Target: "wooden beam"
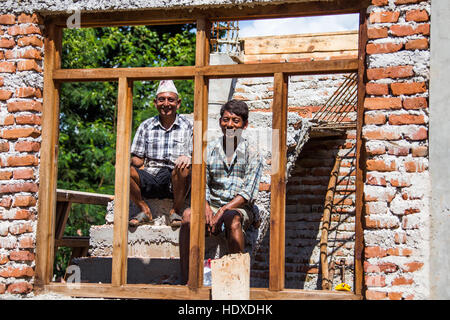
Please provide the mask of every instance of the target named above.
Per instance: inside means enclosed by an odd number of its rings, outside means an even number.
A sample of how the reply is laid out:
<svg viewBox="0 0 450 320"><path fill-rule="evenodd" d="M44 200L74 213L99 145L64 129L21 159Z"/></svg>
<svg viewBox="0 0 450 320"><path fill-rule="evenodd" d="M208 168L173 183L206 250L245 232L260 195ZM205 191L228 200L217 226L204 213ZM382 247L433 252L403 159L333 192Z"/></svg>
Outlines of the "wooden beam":
<svg viewBox="0 0 450 320"><path fill-rule="evenodd" d="M69 202L87 204L102 205L106 205L115 198L113 195L102 194L89 192L84 192L71 190L57 189L57 202Z"/></svg>
<svg viewBox="0 0 450 320"><path fill-rule="evenodd" d="M61 239L63 236L70 211L71 207L71 202L69 201L65 201L67 202L57 202L56 210L55 225L55 239Z"/></svg>
<svg viewBox="0 0 450 320"><path fill-rule="evenodd" d="M66 236L68 237L63 237L60 239L55 240L55 247L69 247L73 248L80 247L89 247L89 237L74 237Z"/></svg>
<svg viewBox="0 0 450 320"><path fill-rule="evenodd" d="M118 106L116 150L115 185L115 189L113 243L112 272L112 286L120 286L126 284L127 269L128 227L129 204L130 172L130 151L132 123L132 83L126 78L120 78L118 92Z"/></svg>
<svg viewBox="0 0 450 320"><path fill-rule="evenodd" d="M339 0L317 1L309 1L268 4L266 3L259 5L252 2L249 6L242 2L239 6L233 5L228 5L206 8L192 6L187 8L174 7L169 10L165 8L161 8L137 10L106 12L82 12L80 22L82 27L122 26L129 25L143 25L176 24L194 23L198 18L202 17L211 21L222 21L277 18L311 16L329 14L337 14L358 13L361 8L368 5L370 0ZM67 27L68 13L57 17L53 18L56 24L62 27Z"/></svg>
<svg viewBox="0 0 450 320"><path fill-rule="evenodd" d="M258 77L271 76L275 73L284 73L288 75L296 75L323 74L357 72L358 68L358 59L337 59L335 60L325 60L285 63L244 64L222 65L201 65L182 67L155 68L151 67L135 68L113 68L91 69L61 69L53 72L53 79L62 82L114 81L116 81L121 77L125 77L131 80L149 80L174 79L192 79L198 76L205 76L212 79L217 78L250 77Z"/></svg>
<svg viewBox="0 0 450 320"><path fill-rule="evenodd" d="M367 8L363 8L360 13L359 38L359 50L358 87L357 110L356 148L356 188L355 203L355 229L354 274L354 293L360 295L364 295L363 291L364 283L364 231L364 221L365 217L364 204L364 194L365 172L366 162L365 147L363 143L362 131L364 118L364 102L366 90L365 85L367 81L366 74L366 68L365 64L366 56L365 50L368 39L367 30Z"/></svg>
<svg viewBox="0 0 450 320"><path fill-rule="evenodd" d="M36 239L36 262L35 273L36 277L35 282L36 288L49 283L53 272L54 248L55 217L56 203L57 167L59 128L59 85L55 84L51 76L54 70L60 67L60 57L62 30L53 25L46 25L46 29L49 32L45 38L44 80L43 101L42 130L42 139L40 155L40 171L38 217Z"/></svg>
<svg viewBox="0 0 450 320"><path fill-rule="evenodd" d="M270 242L269 282L269 290L274 290L278 291L284 289L285 267L285 217L286 177L286 155L287 149L286 145L287 129L287 109L288 77L282 73L276 73L274 76L274 91L272 133L272 164L271 187Z"/></svg>
<svg viewBox="0 0 450 320"><path fill-rule="evenodd" d="M110 298L139 299L165 299L188 300L209 300L211 297L211 288L207 287L199 288L195 291L191 290L186 286L172 285L151 285L129 284L119 287L115 287L110 284L88 283L78 283L74 284L68 283L56 283L52 282L44 287L46 293L56 293L69 296L97 298L95 297ZM360 300L362 296L347 292L334 292L318 290L285 289L280 291L271 291L266 288L250 288L250 299L253 300Z"/></svg>
<svg viewBox="0 0 450 320"><path fill-rule="evenodd" d="M206 160L205 156L206 146L206 134L208 119L208 81L204 76L198 75L195 78L194 105L194 133L192 170L191 203L190 245L189 258L189 271L188 286L192 289L196 289L203 286L203 267L205 236L205 203L206 199L205 195L206 185ZM196 66L201 67L209 64L209 38L210 22L204 19L197 20L196 57Z"/></svg>

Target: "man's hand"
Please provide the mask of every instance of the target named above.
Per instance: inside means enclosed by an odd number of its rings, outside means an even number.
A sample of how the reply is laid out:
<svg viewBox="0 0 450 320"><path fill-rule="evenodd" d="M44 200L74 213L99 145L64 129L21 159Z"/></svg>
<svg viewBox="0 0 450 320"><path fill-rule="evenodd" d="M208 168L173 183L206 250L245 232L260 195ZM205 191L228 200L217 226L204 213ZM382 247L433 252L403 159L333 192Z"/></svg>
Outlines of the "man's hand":
<svg viewBox="0 0 450 320"><path fill-rule="evenodd" d="M175 168L178 169L185 169L190 167L191 163L191 158L187 156L183 155L177 158L175 162Z"/></svg>
<svg viewBox="0 0 450 320"><path fill-rule="evenodd" d="M211 208L208 203L209 202L206 202L205 211L205 223L207 227L207 230L210 236L211 233L212 227L211 221L212 223L213 216L213 212Z"/></svg>
<svg viewBox="0 0 450 320"><path fill-rule="evenodd" d="M142 158L140 158L136 156L132 156L131 159L131 166L132 166L139 169L140 168L144 165L144 159Z"/></svg>

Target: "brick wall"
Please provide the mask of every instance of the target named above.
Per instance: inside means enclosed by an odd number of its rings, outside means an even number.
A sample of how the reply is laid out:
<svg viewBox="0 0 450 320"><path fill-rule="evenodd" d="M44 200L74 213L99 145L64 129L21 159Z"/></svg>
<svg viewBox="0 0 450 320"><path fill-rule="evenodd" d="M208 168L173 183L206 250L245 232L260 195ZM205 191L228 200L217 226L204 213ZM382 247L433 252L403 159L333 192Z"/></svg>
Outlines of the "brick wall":
<svg viewBox="0 0 450 320"><path fill-rule="evenodd" d="M429 289L427 271L428 247L427 243L429 206L428 141L428 101L429 67L430 1L412 0L372 0L373 5L369 10L367 61L367 94L364 107L365 111L363 136L366 140L367 163L367 173L365 191L365 268L366 298L371 299L423 299L427 297Z"/></svg>
<svg viewBox="0 0 450 320"><path fill-rule="evenodd" d="M33 287L35 237L37 221L37 199L39 171L38 171L41 134L42 88L43 29L40 25L40 19L35 15L21 15L3 14L0 18L0 294L9 293L18 293L23 294L31 292Z"/></svg>

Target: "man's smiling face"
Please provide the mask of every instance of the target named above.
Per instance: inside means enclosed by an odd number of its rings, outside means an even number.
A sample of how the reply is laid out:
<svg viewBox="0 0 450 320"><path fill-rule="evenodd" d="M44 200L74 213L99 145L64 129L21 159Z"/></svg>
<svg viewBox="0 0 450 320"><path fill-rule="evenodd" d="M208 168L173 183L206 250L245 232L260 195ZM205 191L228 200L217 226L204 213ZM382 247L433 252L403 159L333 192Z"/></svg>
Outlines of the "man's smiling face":
<svg viewBox="0 0 450 320"><path fill-rule="evenodd" d="M155 106L159 112L160 116L175 116L176 112L178 109L181 103L181 99L179 99L177 94L173 92L163 92L158 94L154 101Z"/></svg>
<svg viewBox="0 0 450 320"><path fill-rule="evenodd" d="M247 127L248 123L243 121L242 117L235 114L226 110L223 114L221 118L219 120L219 124L225 137L228 138L234 138L232 137L240 138L242 131L243 130Z"/></svg>

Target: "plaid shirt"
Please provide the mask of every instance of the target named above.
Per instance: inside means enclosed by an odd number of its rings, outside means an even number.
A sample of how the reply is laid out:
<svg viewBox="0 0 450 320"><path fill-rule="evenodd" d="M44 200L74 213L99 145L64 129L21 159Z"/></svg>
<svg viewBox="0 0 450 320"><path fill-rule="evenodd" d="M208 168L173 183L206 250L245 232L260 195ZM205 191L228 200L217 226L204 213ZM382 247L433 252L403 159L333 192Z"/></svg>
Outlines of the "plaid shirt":
<svg viewBox="0 0 450 320"><path fill-rule="evenodd" d="M249 143L246 139L242 138L235 151L230 164L227 163L225 154L222 144L222 136L209 144L207 149L206 172L206 200L213 206L220 207L228 203L238 195L246 199L249 204L253 203L258 194L259 188L259 184L262 173L262 161L259 154Z"/></svg>
<svg viewBox="0 0 450 320"><path fill-rule="evenodd" d="M192 146L193 132L192 125L188 119L184 116L177 114L176 118L172 126L166 130L161 124L158 116L150 118L141 123L135 135L131 148L131 154L144 159L144 169L151 173L155 173L162 168L168 168L173 169L175 160L182 155L191 157L192 151Z"/></svg>

